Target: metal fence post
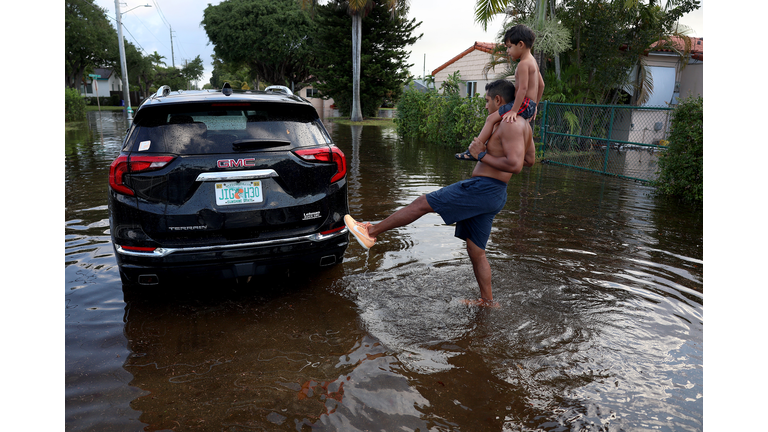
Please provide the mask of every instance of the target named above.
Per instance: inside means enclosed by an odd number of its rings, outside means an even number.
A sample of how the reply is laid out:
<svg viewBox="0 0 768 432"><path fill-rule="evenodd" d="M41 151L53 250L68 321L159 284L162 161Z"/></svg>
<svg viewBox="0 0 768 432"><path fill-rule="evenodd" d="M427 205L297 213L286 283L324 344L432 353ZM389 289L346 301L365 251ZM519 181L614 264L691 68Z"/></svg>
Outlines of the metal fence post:
<svg viewBox="0 0 768 432"><path fill-rule="evenodd" d="M542 159L544 156L546 147L547 123L548 101L544 100L543 103L543 112L540 130L542 141Z"/></svg>
<svg viewBox="0 0 768 432"><path fill-rule="evenodd" d="M615 107L611 107L611 113L609 123L608 135L606 141L606 149L605 153L603 169L603 173L607 173L607 168L611 144L612 132L614 120Z"/></svg>

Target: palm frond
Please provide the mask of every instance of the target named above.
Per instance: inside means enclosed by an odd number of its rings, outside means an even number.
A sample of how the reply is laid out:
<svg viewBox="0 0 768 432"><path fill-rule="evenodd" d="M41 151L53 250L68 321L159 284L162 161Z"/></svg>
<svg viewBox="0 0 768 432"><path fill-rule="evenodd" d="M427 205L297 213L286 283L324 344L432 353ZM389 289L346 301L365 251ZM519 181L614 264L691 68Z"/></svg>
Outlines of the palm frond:
<svg viewBox="0 0 768 432"><path fill-rule="evenodd" d="M477 0L475 8L475 22L479 23L483 26L483 30L486 31L488 24L493 18L497 14L505 13L509 2L508 0Z"/></svg>

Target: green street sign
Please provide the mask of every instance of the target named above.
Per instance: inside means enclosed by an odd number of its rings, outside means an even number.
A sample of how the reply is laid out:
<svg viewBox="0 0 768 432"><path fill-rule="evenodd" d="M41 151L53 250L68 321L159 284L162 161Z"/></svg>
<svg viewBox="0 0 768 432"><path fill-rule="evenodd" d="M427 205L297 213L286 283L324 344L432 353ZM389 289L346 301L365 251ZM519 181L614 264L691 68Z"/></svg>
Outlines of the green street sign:
<svg viewBox="0 0 768 432"><path fill-rule="evenodd" d="M92 78L101 78L101 75L93 74L89 74L88 76Z"/></svg>

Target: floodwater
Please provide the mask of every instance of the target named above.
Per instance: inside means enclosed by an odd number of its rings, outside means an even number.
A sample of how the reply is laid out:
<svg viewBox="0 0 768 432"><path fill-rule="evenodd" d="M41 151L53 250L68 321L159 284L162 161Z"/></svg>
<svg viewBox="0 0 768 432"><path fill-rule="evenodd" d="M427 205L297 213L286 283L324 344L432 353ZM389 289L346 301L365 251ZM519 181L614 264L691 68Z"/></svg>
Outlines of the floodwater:
<svg viewBox="0 0 768 432"><path fill-rule="evenodd" d="M110 241L106 199L108 165L118 153L127 124L123 113L89 113L88 126L66 133L65 288L65 387L66 431L699 431L703 429L703 213L656 198L644 184L539 163L511 179L506 206L496 219L487 251L493 273L493 290L499 309L480 309L460 302L479 295L464 245L436 214L427 215L409 226L385 233L368 253L353 240L341 264L319 272L263 276L246 281L171 288L139 295L123 292ZM327 125L335 141L349 159L349 201L351 214L364 221L378 221L420 195L467 177L473 165L453 159L455 150L399 139L394 128Z"/></svg>

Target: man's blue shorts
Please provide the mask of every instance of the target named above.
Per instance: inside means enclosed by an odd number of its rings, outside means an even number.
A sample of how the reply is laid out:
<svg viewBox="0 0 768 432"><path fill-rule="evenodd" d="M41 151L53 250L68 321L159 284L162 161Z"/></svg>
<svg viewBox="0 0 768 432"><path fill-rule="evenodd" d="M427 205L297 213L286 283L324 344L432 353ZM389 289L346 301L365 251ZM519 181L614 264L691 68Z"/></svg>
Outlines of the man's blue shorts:
<svg viewBox="0 0 768 432"><path fill-rule="evenodd" d="M464 240L470 239L473 243L484 250L490 235L493 219L504 207L507 197L507 184L497 179L486 177L472 177L437 190L426 195L427 200L432 209L441 216L445 224L451 224L456 223L455 236Z"/></svg>

